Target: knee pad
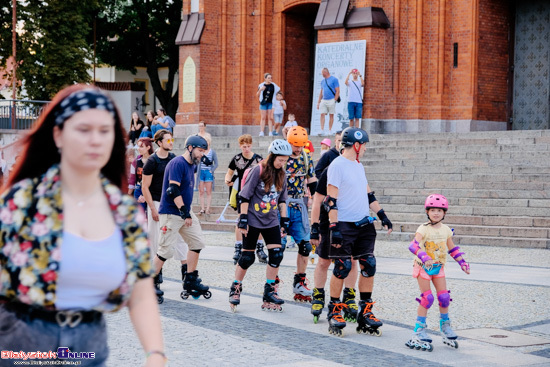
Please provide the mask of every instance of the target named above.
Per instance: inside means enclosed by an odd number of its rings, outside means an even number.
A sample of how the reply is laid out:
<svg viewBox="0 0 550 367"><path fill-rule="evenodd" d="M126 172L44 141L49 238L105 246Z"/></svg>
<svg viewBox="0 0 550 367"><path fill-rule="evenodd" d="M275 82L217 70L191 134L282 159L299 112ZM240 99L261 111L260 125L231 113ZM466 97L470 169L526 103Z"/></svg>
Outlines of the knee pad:
<svg viewBox="0 0 550 367"><path fill-rule="evenodd" d="M448 290L442 290L437 293L437 297L439 302L440 307L445 308L449 306L452 300L450 297L450 291Z"/></svg>
<svg viewBox="0 0 550 367"><path fill-rule="evenodd" d="M362 257L359 259L359 263L361 271L361 275L366 278L374 276L376 272L376 259L374 255L367 255L366 257Z"/></svg>
<svg viewBox="0 0 550 367"><path fill-rule="evenodd" d="M202 249L195 249L193 250L190 251L197 253L198 254L200 254L201 250Z"/></svg>
<svg viewBox="0 0 550 367"><path fill-rule="evenodd" d="M168 261L167 260L167 259L157 254L157 256L156 254L157 258L164 262Z"/></svg>
<svg viewBox="0 0 550 367"><path fill-rule="evenodd" d="M336 259L334 263L333 275L337 278L340 279L345 279L349 274L351 270L352 266L352 264L351 259Z"/></svg>
<svg viewBox="0 0 550 367"><path fill-rule="evenodd" d="M420 303L420 305L426 309L429 309L432 305L434 301L434 298L431 290L428 290L421 294L421 298L416 298L416 301Z"/></svg>
<svg viewBox="0 0 550 367"><path fill-rule="evenodd" d="M245 270L247 269L254 263L255 259L255 255L254 251L242 251L241 255L238 260L238 264L241 268Z"/></svg>
<svg viewBox="0 0 550 367"><path fill-rule="evenodd" d="M268 261L268 265L274 268L278 268L283 258L283 253L284 251L282 247L280 248L274 248L268 249L269 258Z"/></svg>
<svg viewBox="0 0 550 367"><path fill-rule="evenodd" d="M304 256L309 256L310 253L312 249L312 246L309 241L306 241L302 240L298 245L298 251L299 255Z"/></svg>

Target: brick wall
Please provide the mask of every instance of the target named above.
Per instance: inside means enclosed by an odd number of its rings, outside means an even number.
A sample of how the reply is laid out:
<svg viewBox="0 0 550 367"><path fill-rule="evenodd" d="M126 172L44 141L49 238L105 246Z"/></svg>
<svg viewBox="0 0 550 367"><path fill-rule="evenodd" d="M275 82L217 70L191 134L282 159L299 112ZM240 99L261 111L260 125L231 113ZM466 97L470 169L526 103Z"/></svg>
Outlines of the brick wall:
<svg viewBox="0 0 550 367"><path fill-rule="evenodd" d="M317 43L338 42L365 39L367 43L366 84L363 117L371 119L472 120L506 121L509 10L502 0L350 0L350 7L376 6L383 8L390 21L391 29L368 28L319 30L317 34ZM307 128L310 119L313 66L311 54L314 31L312 26L320 0L239 1L200 0L200 8L205 14L206 25L200 45L182 46L180 50L180 64L184 64L186 56L192 56L197 66L197 102L189 104L180 103L177 123L184 124L205 120L211 124L236 125L257 125L259 121L258 103L255 94L265 72L271 72L274 81L282 87L289 107L297 116L297 120ZM453 43L458 43L458 66L453 66ZM184 0L184 10L188 6L188 0Z"/></svg>

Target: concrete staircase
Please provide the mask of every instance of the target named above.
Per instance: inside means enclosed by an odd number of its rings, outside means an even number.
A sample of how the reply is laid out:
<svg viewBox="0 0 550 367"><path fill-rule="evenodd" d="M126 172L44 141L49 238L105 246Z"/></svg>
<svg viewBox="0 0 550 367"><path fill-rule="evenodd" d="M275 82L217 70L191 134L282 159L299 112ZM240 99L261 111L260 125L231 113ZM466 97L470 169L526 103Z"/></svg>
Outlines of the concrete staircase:
<svg viewBox="0 0 550 367"><path fill-rule="evenodd" d="M369 184L394 225L394 231L389 237L383 232L378 233L385 238L408 242L418 226L426 220L423 207L425 197L431 193L441 193L449 199L451 206L444 222L455 230L454 243L533 248L550 248L550 130L537 131L513 131L464 133L371 135L367 151L362 161L365 167ZM215 174L216 183L212 204L212 214L201 219L204 229L234 231L234 223L215 223L228 200L228 190L223 181L229 161L239 150L236 137L213 137L213 145L217 152L220 164ZM254 138L254 151L265 156L272 137ZM320 137L311 137L315 147L314 162L319 158ZM175 153L182 154L184 140L176 138ZM229 207L224 216L228 220L236 219L236 213ZM194 198L194 210L198 212L198 192Z"/></svg>

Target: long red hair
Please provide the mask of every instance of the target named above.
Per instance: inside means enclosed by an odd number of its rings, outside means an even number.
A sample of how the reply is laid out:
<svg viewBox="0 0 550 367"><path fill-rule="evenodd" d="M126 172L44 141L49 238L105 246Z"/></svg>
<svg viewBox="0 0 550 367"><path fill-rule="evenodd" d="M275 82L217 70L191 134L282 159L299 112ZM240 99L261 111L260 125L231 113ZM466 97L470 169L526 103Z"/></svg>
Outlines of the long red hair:
<svg viewBox="0 0 550 367"><path fill-rule="evenodd" d="M56 94L51 103L47 105L38 118L32 129L21 139L22 149L19 159L3 190L24 179L38 177L45 173L53 165L61 162L61 157L53 138L53 132L55 121L52 111L66 98L73 93L85 89L95 89L99 91L97 87L82 84L78 84L64 88ZM127 134L122 124L119 112L116 109L115 118L115 138L110 158L106 165L101 169L101 173L112 183L121 189L127 185L126 154ZM58 127L63 130L63 123ZM114 105L113 100L109 98Z"/></svg>

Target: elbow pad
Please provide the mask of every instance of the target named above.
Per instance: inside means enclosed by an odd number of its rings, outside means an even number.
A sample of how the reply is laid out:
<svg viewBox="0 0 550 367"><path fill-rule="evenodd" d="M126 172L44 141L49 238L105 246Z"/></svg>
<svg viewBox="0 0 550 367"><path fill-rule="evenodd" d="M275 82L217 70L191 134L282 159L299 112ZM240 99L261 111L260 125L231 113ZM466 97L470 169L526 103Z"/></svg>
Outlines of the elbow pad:
<svg viewBox="0 0 550 367"><path fill-rule="evenodd" d="M337 203L337 198L334 198L330 196L326 196L323 202L323 205L325 209L327 212L328 213L332 210L338 210Z"/></svg>
<svg viewBox="0 0 550 367"><path fill-rule="evenodd" d="M167 195L173 200L179 196L181 195L179 188L179 186L173 183L171 183L167 189L166 192Z"/></svg>
<svg viewBox="0 0 550 367"><path fill-rule="evenodd" d="M377 200L374 194L376 193L373 191L371 192L369 192L368 195L369 205L374 202L377 201Z"/></svg>
<svg viewBox="0 0 550 367"><path fill-rule="evenodd" d="M419 242L415 239L412 240L410 244L409 249L415 256L420 250Z"/></svg>

